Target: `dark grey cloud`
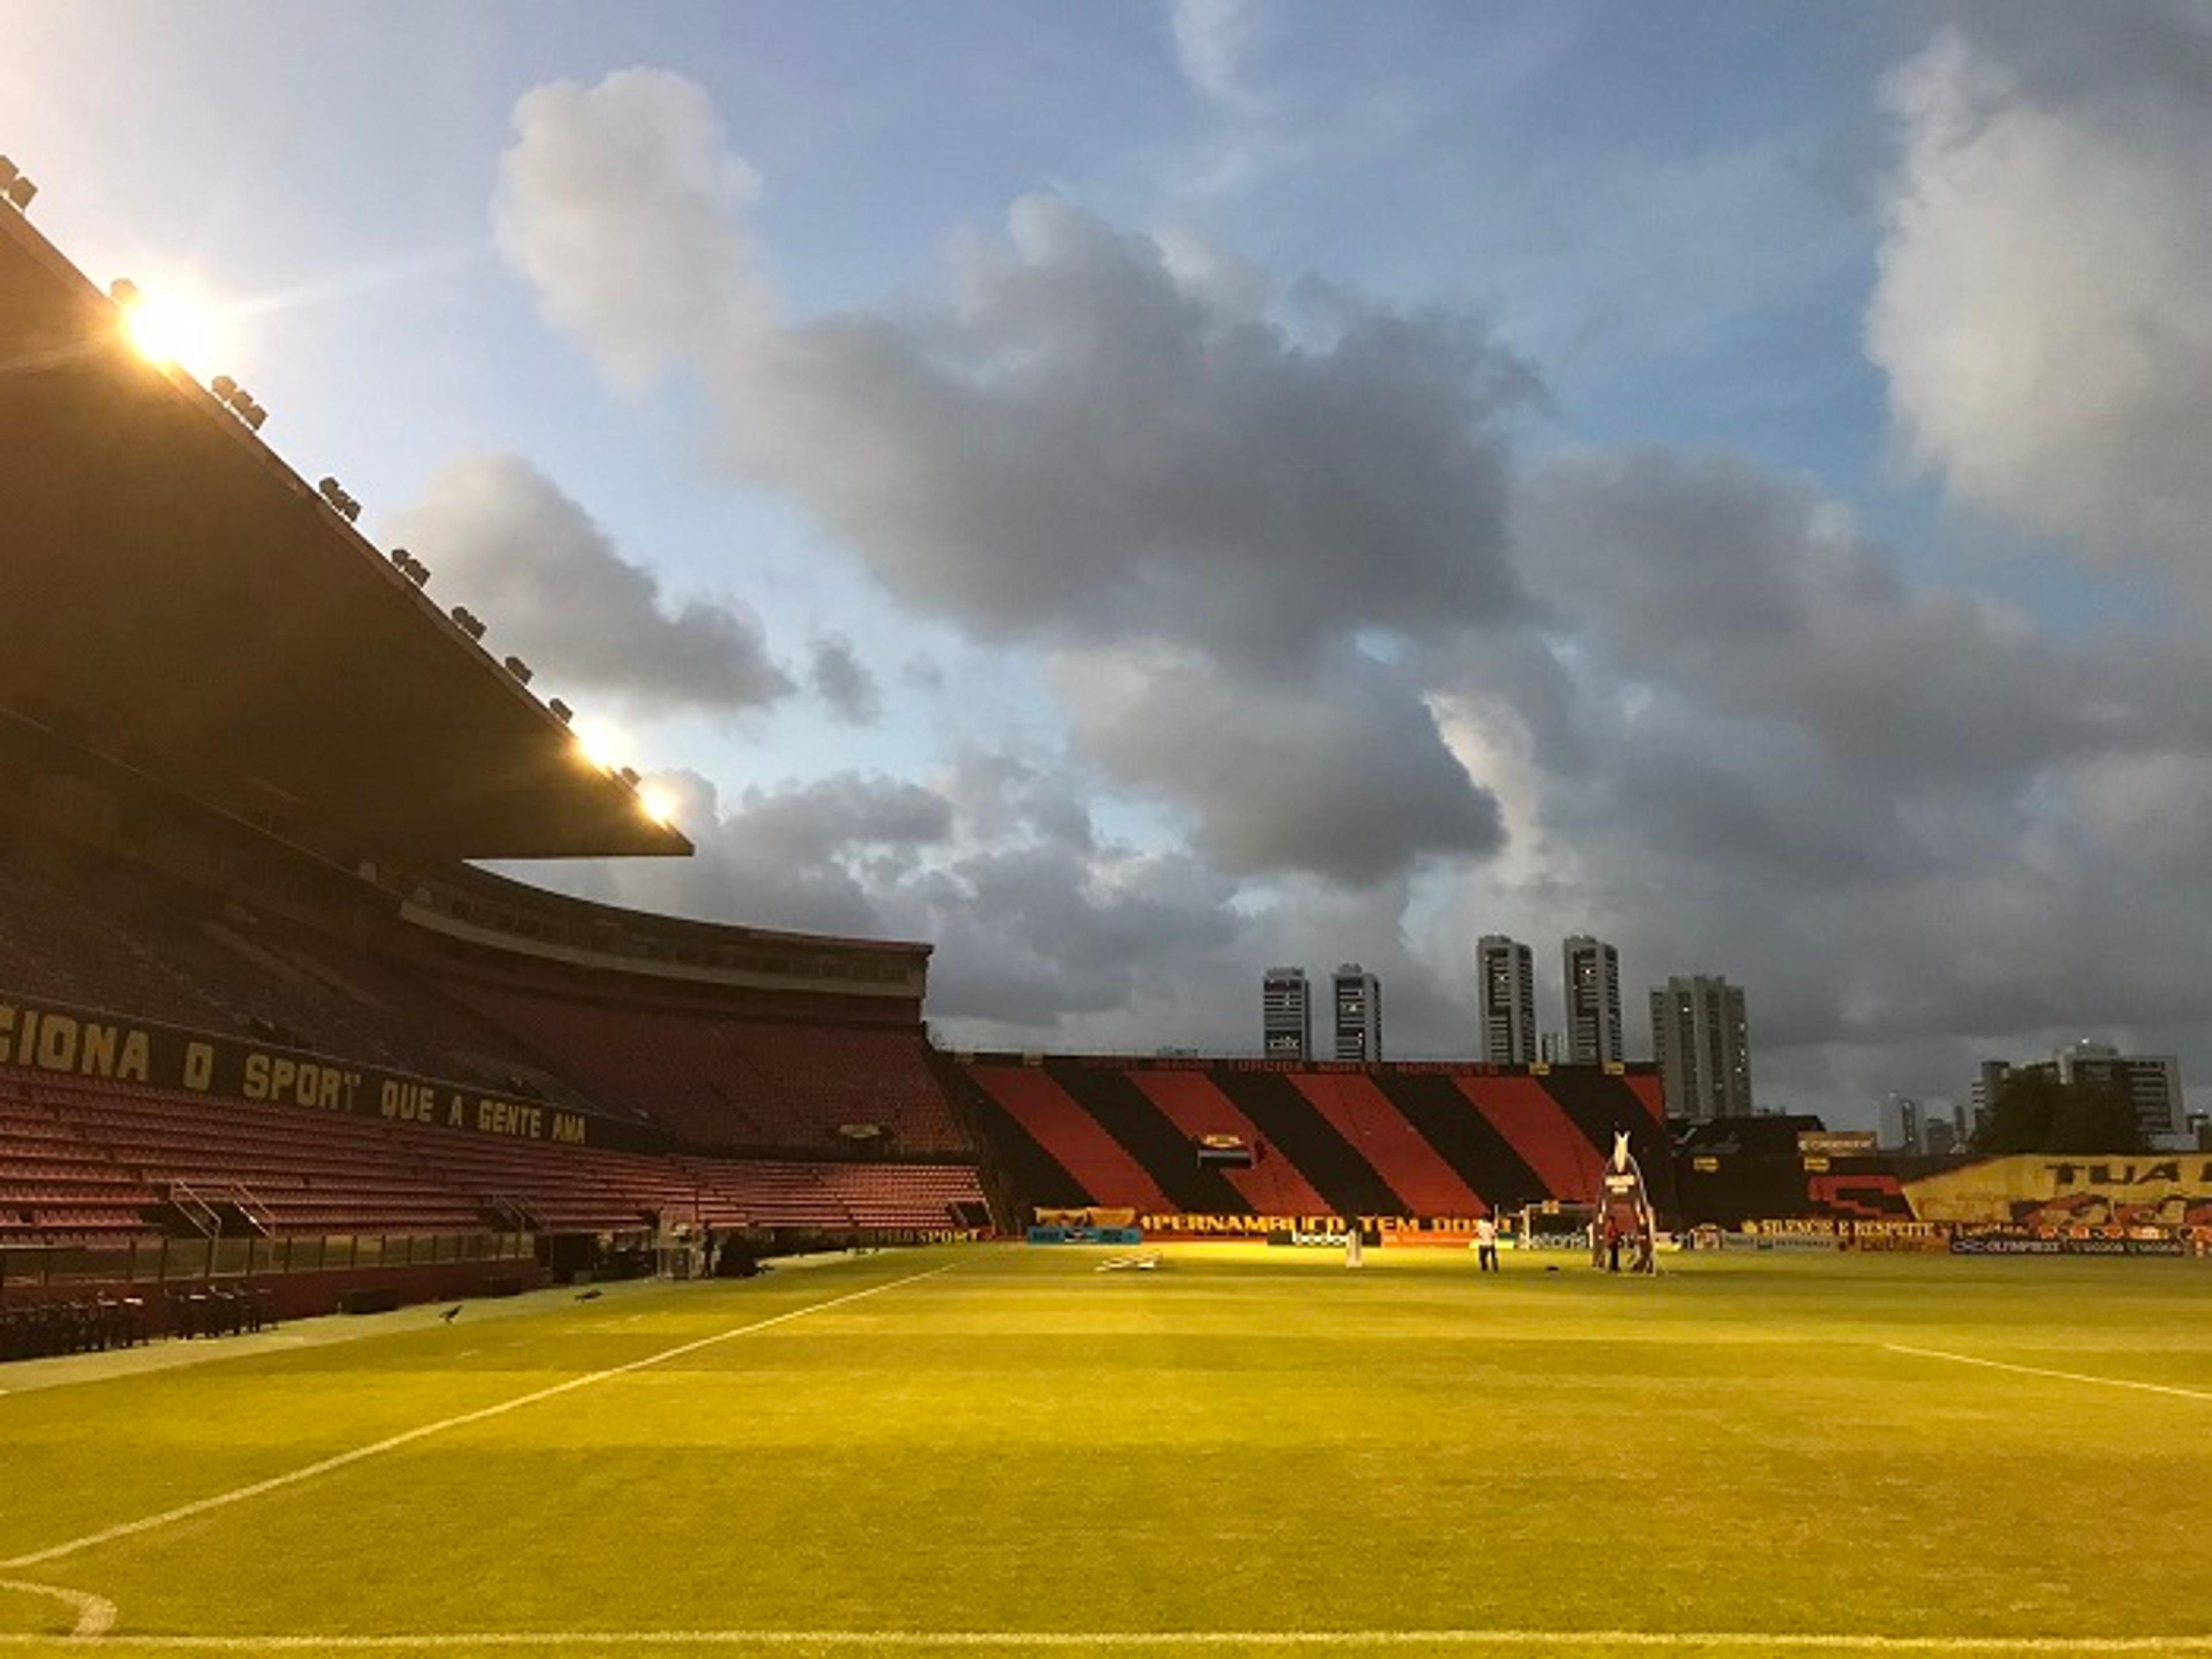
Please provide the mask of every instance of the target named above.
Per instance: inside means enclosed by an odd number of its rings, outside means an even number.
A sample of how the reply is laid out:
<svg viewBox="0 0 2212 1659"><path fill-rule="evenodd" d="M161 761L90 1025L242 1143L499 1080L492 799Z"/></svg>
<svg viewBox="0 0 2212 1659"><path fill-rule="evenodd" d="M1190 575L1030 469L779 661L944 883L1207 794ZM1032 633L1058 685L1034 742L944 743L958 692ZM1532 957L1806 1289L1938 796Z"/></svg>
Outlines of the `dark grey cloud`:
<svg viewBox="0 0 2212 1659"><path fill-rule="evenodd" d="M948 307L902 323L878 315L836 317L765 337L740 328L724 344L719 371L729 458L743 475L803 501L898 596L986 635L1088 647L1109 639L1170 640L1238 664L1302 662L1361 628L1419 632L1515 616L1524 607L1504 539L1504 424L1534 383L1468 319L1443 314L1406 316L1336 295L1319 339L1304 342L1183 286L1152 240L1119 233L1061 201L1037 197L1015 205L1006 245L972 244Z"/></svg>
<svg viewBox="0 0 2212 1659"><path fill-rule="evenodd" d="M859 659L849 639L835 634L814 641L809 679L813 691L842 722L856 726L872 725L880 718L883 706L880 686L872 671Z"/></svg>
<svg viewBox="0 0 2212 1659"><path fill-rule="evenodd" d="M898 599L990 641L1025 642L1062 659L1054 684L1088 687L1103 653L1176 660L1176 692L1071 711L1077 736L1115 776L1191 815L1203 846L1237 870L1305 870L1364 883L1426 855L1480 856L1499 838L1486 795L1440 744L1415 683L1387 661L1348 672L1356 641L1434 641L1518 623L1530 612L1505 538L1508 432L1537 382L1474 318L1446 311L1405 312L1311 281L1273 313L1250 270L1182 235L1129 234L1052 197L1018 201L1001 238L970 238L956 247L948 292L933 303L788 322L761 285L743 219L750 171L727 151L697 88L672 77L625 75L592 88L544 88L520 104L495 211L502 249L537 291L544 314L627 385L681 357L717 404L721 456L734 475L801 503ZM620 246L568 257L596 222ZM1249 787L1223 790L1215 763L1234 757ZM1235 721L1241 740L1206 745L1202 723ZM1349 796L1364 781L1390 785L1353 811ZM1329 779L1354 754L1364 769L1351 784Z"/></svg>
<svg viewBox="0 0 2212 1659"><path fill-rule="evenodd" d="M737 602L690 598L671 609L652 570L625 557L583 507L524 459L507 454L457 459L436 475L419 501L397 516L393 540L410 545L436 573L439 592L462 601L485 620L494 647L519 654L562 684L614 691L644 704L738 710L771 704L795 688L770 658L757 617Z"/></svg>
<svg viewBox="0 0 2212 1659"><path fill-rule="evenodd" d="M1517 520L1529 577L1625 678L1674 688L1711 714L1790 725L1829 764L1850 775L2017 777L2063 754L2091 751L2155 732L2177 710L2165 677L2126 672L2142 664L2125 641L2057 640L2007 608L1905 582L1889 553L1862 538L1846 511L1807 483L1778 478L1737 459L1647 450L1571 457L1538 471L1524 491Z"/></svg>
<svg viewBox="0 0 2212 1659"><path fill-rule="evenodd" d="M1279 960L1310 960L1322 974L1349 955L1381 971L1412 1049L1464 1024L1447 986L1404 933L1407 887L1388 884L1358 892L1304 879L1263 895L1186 852L1137 848L1099 830L1085 803L1093 790L1082 773L1014 754L969 752L926 786L849 773L722 798L705 778L679 772L656 776L699 851L693 860L531 865L521 874L605 901L749 923L933 941L930 1014L945 1041L983 1047L1078 1042L1140 1050L1177 1042L1256 1047L1257 964Z"/></svg>
<svg viewBox="0 0 2212 1659"><path fill-rule="evenodd" d="M1495 797L1475 783L1445 743L1431 713L1395 669L1346 648L1308 678L1223 675L1207 659L1187 653L1094 655L1063 660L1057 678L1078 744L1120 784L1177 802L1191 815L1193 844L1218 868L1238 876L1300 869L1355 885L1372 885L1428 855L1486 856L1501 847L1504 831Z"/></svg>

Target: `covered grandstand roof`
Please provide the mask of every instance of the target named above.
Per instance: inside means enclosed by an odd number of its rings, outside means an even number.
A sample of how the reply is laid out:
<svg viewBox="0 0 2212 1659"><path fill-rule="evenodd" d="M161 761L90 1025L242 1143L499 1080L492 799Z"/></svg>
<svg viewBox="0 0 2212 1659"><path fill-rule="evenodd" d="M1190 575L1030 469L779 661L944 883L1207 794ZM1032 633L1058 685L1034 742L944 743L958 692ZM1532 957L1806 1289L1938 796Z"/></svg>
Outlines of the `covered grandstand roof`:
<svg viewBox="0 0 2212 1659"><path fill-rule="evenodd" d="M566 726L210 394L179 372L153 368L122 339L116 306L16 213L0 210L0 451L10 458L0 503L0 698L70 726L199 794L331 830L378 854L454 860L689 854L684 836L649 817L632 786L585 761Z"/></svg>

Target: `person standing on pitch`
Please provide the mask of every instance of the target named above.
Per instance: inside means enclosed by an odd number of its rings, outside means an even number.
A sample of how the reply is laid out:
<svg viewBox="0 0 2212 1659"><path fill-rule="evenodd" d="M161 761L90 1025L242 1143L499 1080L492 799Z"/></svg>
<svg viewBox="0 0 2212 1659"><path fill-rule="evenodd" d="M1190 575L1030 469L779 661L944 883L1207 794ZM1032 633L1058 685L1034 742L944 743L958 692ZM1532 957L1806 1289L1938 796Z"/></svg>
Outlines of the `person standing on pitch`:
<svg viewBox="0 0 2212 1659"><path fill-rule="evenodd" d="M1477 1249L1479 1271L1494 1273L1500 1271L1498 1250L1498 1231L1494 1219L1487 1214L1478 1219L1475 1225L1475 1239Z"/></svg>

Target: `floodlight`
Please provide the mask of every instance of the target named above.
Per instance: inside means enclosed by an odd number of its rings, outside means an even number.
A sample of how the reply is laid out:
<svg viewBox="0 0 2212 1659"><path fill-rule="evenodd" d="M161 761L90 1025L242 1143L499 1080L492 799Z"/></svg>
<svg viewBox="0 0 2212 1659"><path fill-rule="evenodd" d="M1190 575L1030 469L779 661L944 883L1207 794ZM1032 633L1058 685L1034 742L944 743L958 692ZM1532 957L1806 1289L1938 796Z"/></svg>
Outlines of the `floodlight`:
<svg viewBox="0 0 2212 1659"><path fill-rule="evenodd" d="M556 697L548 702L548 711L558 720L565 726L573 725L574 711L566 702Z"/></svg>
<svg viewBox="0 0 2212 1659"><path fill-rule="evenodd" d="M5 194L9 201L19 210L27 211L38 190L38 186L27 177L19 174L7 185Z"/></svg>
<svg viewBox="0 0 2212 1659"><path fill-rule="evenodd" d="M0 191L3 191L14 183L15 179L20 176L20 172L10 158L0 155Z"/></svg>
<svg viewBox="0 0 2212 1659"><path fill-rule="evenodd" d="M532 677L532 672L527 664L517 656L510 655L504 659L503 666L520 683L526 685Z"/></svg>
<svg viewBox="0 0 2212 1659"><path fill-rule="evenodd" d="M234 378L227 374L218 374L209 382L209 390L227 405L231 405L240 390Z"/></svg>
<svg viewBox="0 0 2212 1659"><path fill-rule="evenodd" d="M597 719L588 719L572 727L575 741L583 760L600 771L611 771L617 767L621 751L627 746L627 739L618 730Z"/></svg>
<svg viewBox="0 0 2212 1659"><path fill-rule="evenodd" d="M161 366L201 364L221 351L223 326L220 313L202 295L171 290L150 295L126 277L111 283L110 296L123 312L126 332L135 349L149 362Z"/></svg>

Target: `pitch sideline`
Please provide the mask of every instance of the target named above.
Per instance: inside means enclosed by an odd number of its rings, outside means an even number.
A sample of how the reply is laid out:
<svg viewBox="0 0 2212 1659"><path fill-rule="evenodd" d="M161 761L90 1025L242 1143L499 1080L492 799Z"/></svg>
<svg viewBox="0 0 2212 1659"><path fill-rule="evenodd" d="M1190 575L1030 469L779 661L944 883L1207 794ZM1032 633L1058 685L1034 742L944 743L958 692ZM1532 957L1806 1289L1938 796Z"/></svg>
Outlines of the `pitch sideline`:
<svg viewBox="0 0 2212 1659"><path fill-rule="evenodd" d="M983 1632L708 1630L695 1631L414 1633L383 1636L82 1636L62 1638L0 1633L0 1650L39 1644L114 1650L250 1652L442 1651L463 1648L607 1650L692 1646L748 1650L844 1646L916 1650L1124 1650L1253 1647L1342 1649L1433 1646L1468 1647L1591 1646L1605 1650L1716 1648L1769 1652L1830 1651L1911 1654L2056 1655L2212 1654L2212 1636L2101 1637L1900 1636L1844 1632L1573 1631L1441 1629L1368 1631Z"/></svg>
<svg viewBox="0 0 2212 1659"><path fill-rule="evenodd" d="M1884 1342L1881 1346L1889 1352L1912 1356L1935 1358L2023 1375L2141 1391L2212 1402L2212 1392L2130 1379L2110 1377L2009 1363L1954 1352Z"/></svg>
<svg viewBox="0 0 2212 1659"><path fill-rule="evenodd" d="M449 1430L467 1425L694 1352L739 1336L760 1331L950 1272L955 1263L947 1264L724 1330L622 1364L568 1379L501 1402L423 1425L264 1480L0 1561L0 1570L15 1570L43 1565L121 1538L134 1535L300 1483Z"/></svg>

